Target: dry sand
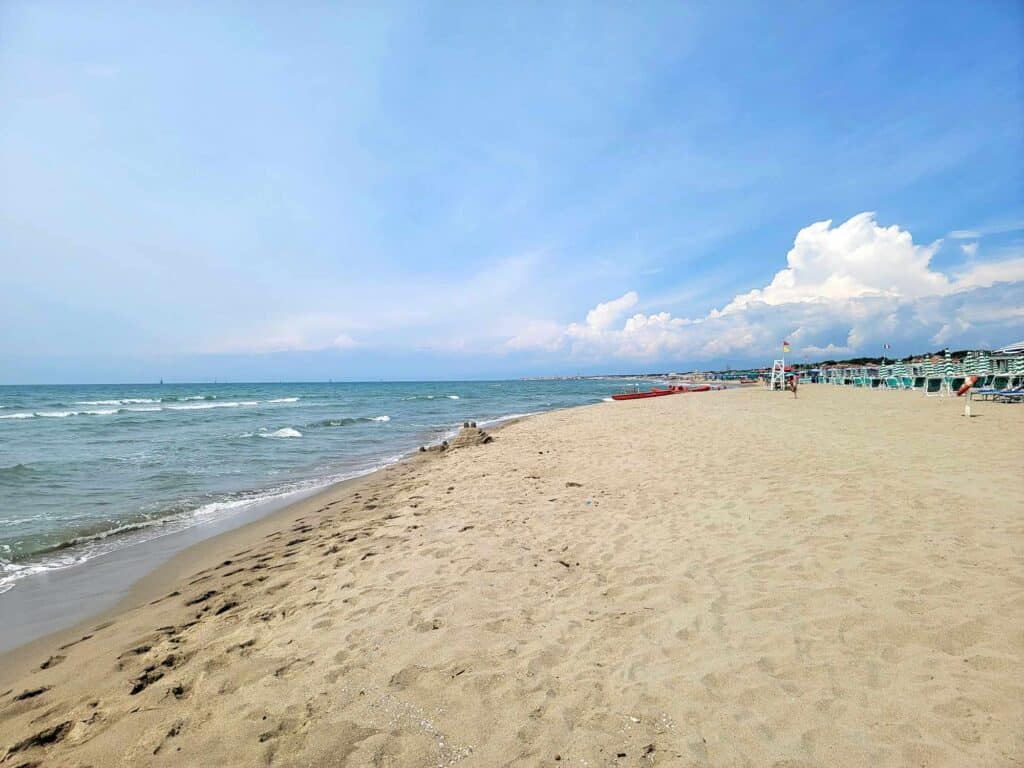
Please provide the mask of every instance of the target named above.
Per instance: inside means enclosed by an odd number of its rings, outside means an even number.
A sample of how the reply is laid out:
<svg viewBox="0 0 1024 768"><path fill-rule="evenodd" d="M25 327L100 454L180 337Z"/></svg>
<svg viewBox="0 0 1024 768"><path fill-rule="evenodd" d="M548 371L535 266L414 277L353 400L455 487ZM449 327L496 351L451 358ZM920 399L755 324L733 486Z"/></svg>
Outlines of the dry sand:
<svg viewBox="0 0 1024 768"><path fill-rule="evenodd" d="M818 386L801 387L799 398L753 389L604 404L534 417L501 429L494 442L422 457L331 491L193 549L149 577L117 613L3 657L0 673L0 765L347 766L1009 766L1024 760L1024 406L976 403L968 421L961 401Z"/></svg>

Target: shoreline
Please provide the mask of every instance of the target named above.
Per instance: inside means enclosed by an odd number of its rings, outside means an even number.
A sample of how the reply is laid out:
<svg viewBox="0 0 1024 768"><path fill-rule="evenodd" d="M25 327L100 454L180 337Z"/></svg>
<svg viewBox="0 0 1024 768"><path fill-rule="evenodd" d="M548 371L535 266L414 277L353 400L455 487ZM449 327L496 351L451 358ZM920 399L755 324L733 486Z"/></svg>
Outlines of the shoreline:
<svg viewBox="0 0 1024 768"><path fill-rule="evenodd" d="M423 458L416 448L370 470L311 489L295 491L280 498L258 502L235 513L207 523L195 525L128 545L75 564L22 577L9 591L0 594L0 605L18 615L34 614L30 626L0 626L0 685L3 681L2 669L16 665L10 662L21 655L22 650L37 643L74 636L84 627L136 607L147 599L146 584L160 582L162 572L176 573L176 561L191 562L200 557L198 553L204 544L236 534L243 539L245 529L263 522L287 518L290 511L306 503L314 504L323 497L332 500L353 485L375 477L391 468ZM485 422L490 432L496 433L510 424L545 413L572 409L594 404L581 405L528 414L514 414ZM427 448L435 446L459 433L456 427ZM61 614L72 611L76 617L69 622Z"/></svg>
<svg viewBox="0 0 1024 768"><path fill-rule="evenodd" d="M239 385L156 387L144 392L127 385L67 387L64 395L44 386L26 388L25 393L4 398L12 410L29 409L67 418L1 422L10 458L0 470L12 503L0 516L0 618L4 615L2 595L24 578L79 565L112 552L228 516L266 501L278 506L300 495L383 466L415 451L418 446L449 438L466 418L503 421L521 414L594 401L602 394L593 387L526 387L508 382L445 382L412 386L389 382L364 386ZM87 404L120 406L111 418L71 417ZM148 413L171 401L180 412ZM95 449L85 450L79 432L98 442Z"/></svg>
<svg viewBox="0 0 1024 768"><path fill-rule="evenodd" d="M253 542L267 530L275 530L290 523L295 516L318 504L329 503L375 479L389 469L416 458L410 455L395 463L359 476L340 481L252 518L214 534L175 548L156 564L134 575L128 584L119 588L119 596L113 604L87 613L75 622L34 637L17 645L0 650L0 687L8 682L8 675L30 658L35 658L43 648L59 647L88 633L90 627L107 622L148 604L175 582L200 565L222 559L228 552ZM192 528L163 538L170 538L196 529ZM154 539L137 545L141 547L161 540ZM224 520L229 523L237 517L246 517L245 513ZM87 568L92 560L81 565ZM73 566L63 571L76 570Z"/></svg>
<svg viewBox="0 0 1024 768"><path fill-rule="evenodd" d="M117 608L0 657L0 760L107 765L499 765L840 765L862 766L1008 764L1024 756L1024 647L1018 633L1024 614L1017 571L1024 533L1019 515L1024 483L1013 471L1024 459L1024 445L1000 438L1024 428L1024 409L978 402L972 420L961 416L961 403L820 386L801 388L799 400L761 389L591 405L550 412L504 425L492 444L430 452L335 487L185 550L141 579ZM972 444L1004 446L984 462L966 463L958 448ZM801 437L768 451L782 430Z"/></svg>

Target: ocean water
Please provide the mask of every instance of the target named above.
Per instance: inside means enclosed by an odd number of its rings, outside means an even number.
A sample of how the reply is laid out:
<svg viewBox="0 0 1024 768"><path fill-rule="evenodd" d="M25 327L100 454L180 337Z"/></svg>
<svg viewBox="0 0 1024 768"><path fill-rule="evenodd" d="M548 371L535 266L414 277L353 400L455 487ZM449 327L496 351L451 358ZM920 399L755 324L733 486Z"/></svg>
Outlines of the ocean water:
<svg viewBox="0 0 1024 768"><path fill-rule="evenodd" d="M625 385L611 380L418 383L346 383L35 386L0 386L0 593L15 588L20 577L43 570L68 567L111 550L240 512L248 505L278 499L372 471L452 433L467 419L484 426L518 415L601 401Z"/></svg>

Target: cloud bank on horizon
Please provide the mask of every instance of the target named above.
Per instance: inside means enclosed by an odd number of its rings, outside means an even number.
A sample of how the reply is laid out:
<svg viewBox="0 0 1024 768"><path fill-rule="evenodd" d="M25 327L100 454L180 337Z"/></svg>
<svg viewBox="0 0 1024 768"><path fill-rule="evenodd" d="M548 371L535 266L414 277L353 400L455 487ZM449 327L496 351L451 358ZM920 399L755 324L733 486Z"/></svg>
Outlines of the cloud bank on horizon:
<svg viewBox="0 0 1024 768"><path fill-rule="evenodd" d="M670 311L636 312L641 297L635 289L593 306L579 323L529 318L511 336L487 326L488 304L503 304L530 290L536 259L511 259L496 270L473 276L452 295L438 286L434 304L417 298L418 311L392 319L363 319L366 335L360 341L357 322L332 313L287 315L272 325L237 337L216 339L202 350L208 354L253 354L374 349L373 331L384 325L409 332L438 316L454 314L484 318L479 327L444 330L440 336L421 338L419 347L438 353L491 358L531 353L550 364L603 365L663 362L714 363L724 360L760 360L775 354L782 338L788 339L797 354L811 358L875 355L884 343L905 351L923 351L945 346L996 347L1024 335L1024 251L987 261L975 261L982 232L951 232L950 239L971 241L960 246L967 258L947 271L934 268L932 262L943 241L916 244L910 232L896 225L882 226L873 212L862 212L835 226L831 219L813 223L799 230L781 268L766 286L737 294L722 306L695 317L674 316ZM390 290L400 297L412 288L392 286Z"/></svg>
<svg viewBox="0 0 1024 768"><path fill-rule="evenodd" d="M628 314L640 301L635 290L590 309L584 322L562 327L549 321L532 324L507 342L508 348L567 352L574 357L647 361L673 359L700 361L717 360L730 355L744 359L773 354L784 337L803 356L846 356L864 353L875 354L883 343L898 343L901 348L917 347L920 351L952 343L993 346L1024 330L1024 255L978 264L967 262L949 274L931 268L932 258L941 243L915 244L911 234L895 225L881 227L872 212L863 212L834 227L831 220L816 222L800 230L786 258L786 267L776 273L768 285L735 296L729 303L698 318L674 317L670 312ZM978 243L965 252L973 257Z"/></svg>

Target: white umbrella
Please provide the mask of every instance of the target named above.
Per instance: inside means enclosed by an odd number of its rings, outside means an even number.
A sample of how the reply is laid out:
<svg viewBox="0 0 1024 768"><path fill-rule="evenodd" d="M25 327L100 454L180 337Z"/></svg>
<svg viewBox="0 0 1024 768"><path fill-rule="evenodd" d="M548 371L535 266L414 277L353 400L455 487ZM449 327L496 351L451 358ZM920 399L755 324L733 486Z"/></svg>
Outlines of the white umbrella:
<svg viewBox="0 0 1024 768"><path fill-rule="evenodd" d="M1024 353L1024 340L1008 345L996 351L995 354L1005 354L1010 355L1015 354Z"/></svg>

